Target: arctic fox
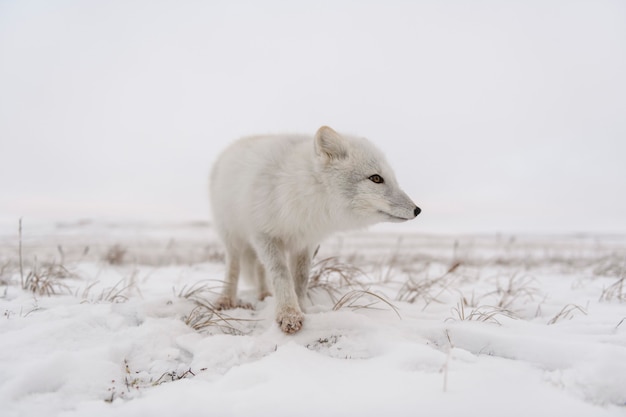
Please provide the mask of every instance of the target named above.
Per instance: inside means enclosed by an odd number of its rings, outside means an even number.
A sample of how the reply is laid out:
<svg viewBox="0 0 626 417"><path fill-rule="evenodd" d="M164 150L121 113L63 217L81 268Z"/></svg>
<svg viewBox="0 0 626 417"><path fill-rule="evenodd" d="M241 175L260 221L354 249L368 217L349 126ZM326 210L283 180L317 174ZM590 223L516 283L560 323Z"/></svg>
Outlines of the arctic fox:
<svg viewBox="0 0 626 417"><path fill-rule="evenodd" d="M340 135L328 126L322 126L313 138L293 135L248 137L239 140L225 150L213 166L210 183L210 195L215 227L226 247L226 273L224 290L217 303L218 308L232 308L238 306L237 287L240 270L252 276L258 284L260 300L270 294L266 282L266 275L270 278L276 299L276 319L284 333L295 333L301 329L304 318L301 308L306 294L313 252L321 241L334 232L361 228L383 221L401 222L415 218L421 211L399 187L393 172L380 151L366 139Z"/></svg>

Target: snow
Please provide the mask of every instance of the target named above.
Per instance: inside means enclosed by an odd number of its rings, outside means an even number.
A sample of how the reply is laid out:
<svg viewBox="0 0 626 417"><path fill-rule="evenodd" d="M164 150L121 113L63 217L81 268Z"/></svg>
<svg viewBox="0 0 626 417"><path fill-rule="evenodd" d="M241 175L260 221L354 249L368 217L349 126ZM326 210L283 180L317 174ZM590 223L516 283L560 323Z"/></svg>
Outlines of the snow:
<svg viewBox="0 0 626 417"><path fill-rule="evenodd" d="M343 279L328 269L310 290L304 329L295 335L282 334L273 319L273 298L255 302L253 290L243 281L242 298L254 304L254 310L239 309L221 313L223 319L197 330L186 324L199 304L215 300L223 271L220 247L208 224L116 224L81 222L74 224L23 227L23 274L33 270L36 259L40 272L53 261L66 269L56 277L52 295L37 295L20 287L17 230L0 236L0 375L0 398L4 416L165 415L276 416L311 415L436 415L468 414L486 416L566 415L571 416L623 416L626 408L626 293L618 284L625 279L626 238L618 236L444 236L362 232L338 236L323 244L317 259L338 256L326 264L355 273ZM105 261L106 254L115 244L124 251L117 265Z"/></svg>

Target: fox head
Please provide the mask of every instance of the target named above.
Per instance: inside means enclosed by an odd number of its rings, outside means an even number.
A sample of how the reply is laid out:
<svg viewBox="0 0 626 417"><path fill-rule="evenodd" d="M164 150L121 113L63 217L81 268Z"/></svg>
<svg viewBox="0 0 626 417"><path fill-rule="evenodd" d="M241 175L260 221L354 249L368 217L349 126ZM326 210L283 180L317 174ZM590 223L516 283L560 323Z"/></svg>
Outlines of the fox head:
<svg viewBox="0 0 626 417"><path fill-rule="evenodd" d="M421 211L415 204L400 188L393 172L383 155L372 143L365 139L342 136L329 127L323 126L317 132L314 139L315 166L321 180L327 188L332 199L334 208L342 210L352 216L349 222L365 226L380 222L402 222L415 218Z"/></svg>

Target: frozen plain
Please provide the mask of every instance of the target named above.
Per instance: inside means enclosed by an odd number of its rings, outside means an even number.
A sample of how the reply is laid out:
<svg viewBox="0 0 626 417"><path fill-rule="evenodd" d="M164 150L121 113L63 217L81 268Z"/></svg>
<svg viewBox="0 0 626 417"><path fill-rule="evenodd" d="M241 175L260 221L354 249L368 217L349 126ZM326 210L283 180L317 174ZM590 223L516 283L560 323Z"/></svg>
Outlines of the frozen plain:
<svg viewBox="0 0 626 417"><path fill-rule="evenodd" d="M0 402L3 416L172 416L344 416L412 415L549 416L625 416L626 408L626 238L622 236L520 236L486 235L444 236L359 231L325 241L317 255L304 329L294 336L282 335L273 319L273 298L255 302L253 291L243 282L242 298L254 305L254 310L210 311L223 275L223 252L208 224L109 224L102 222L79 222L70 224L24 225L22 237L22 270L20 274L18 226L1 229L0 248Z"/></svg>

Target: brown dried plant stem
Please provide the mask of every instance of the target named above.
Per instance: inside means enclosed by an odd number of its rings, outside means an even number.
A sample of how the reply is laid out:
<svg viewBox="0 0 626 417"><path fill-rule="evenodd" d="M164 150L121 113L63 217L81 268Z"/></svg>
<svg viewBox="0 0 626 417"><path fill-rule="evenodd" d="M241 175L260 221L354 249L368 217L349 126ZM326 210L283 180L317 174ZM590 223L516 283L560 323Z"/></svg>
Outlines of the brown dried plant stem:
<svg viewBox="0 0 626 417"><path fill-rule="evenodd" d="M20 218L19 221L19 240L18 245L19 263L21 286L23 288L25 288L25 283L24 279L23 266L22 245L22 218Z"/></svg>

